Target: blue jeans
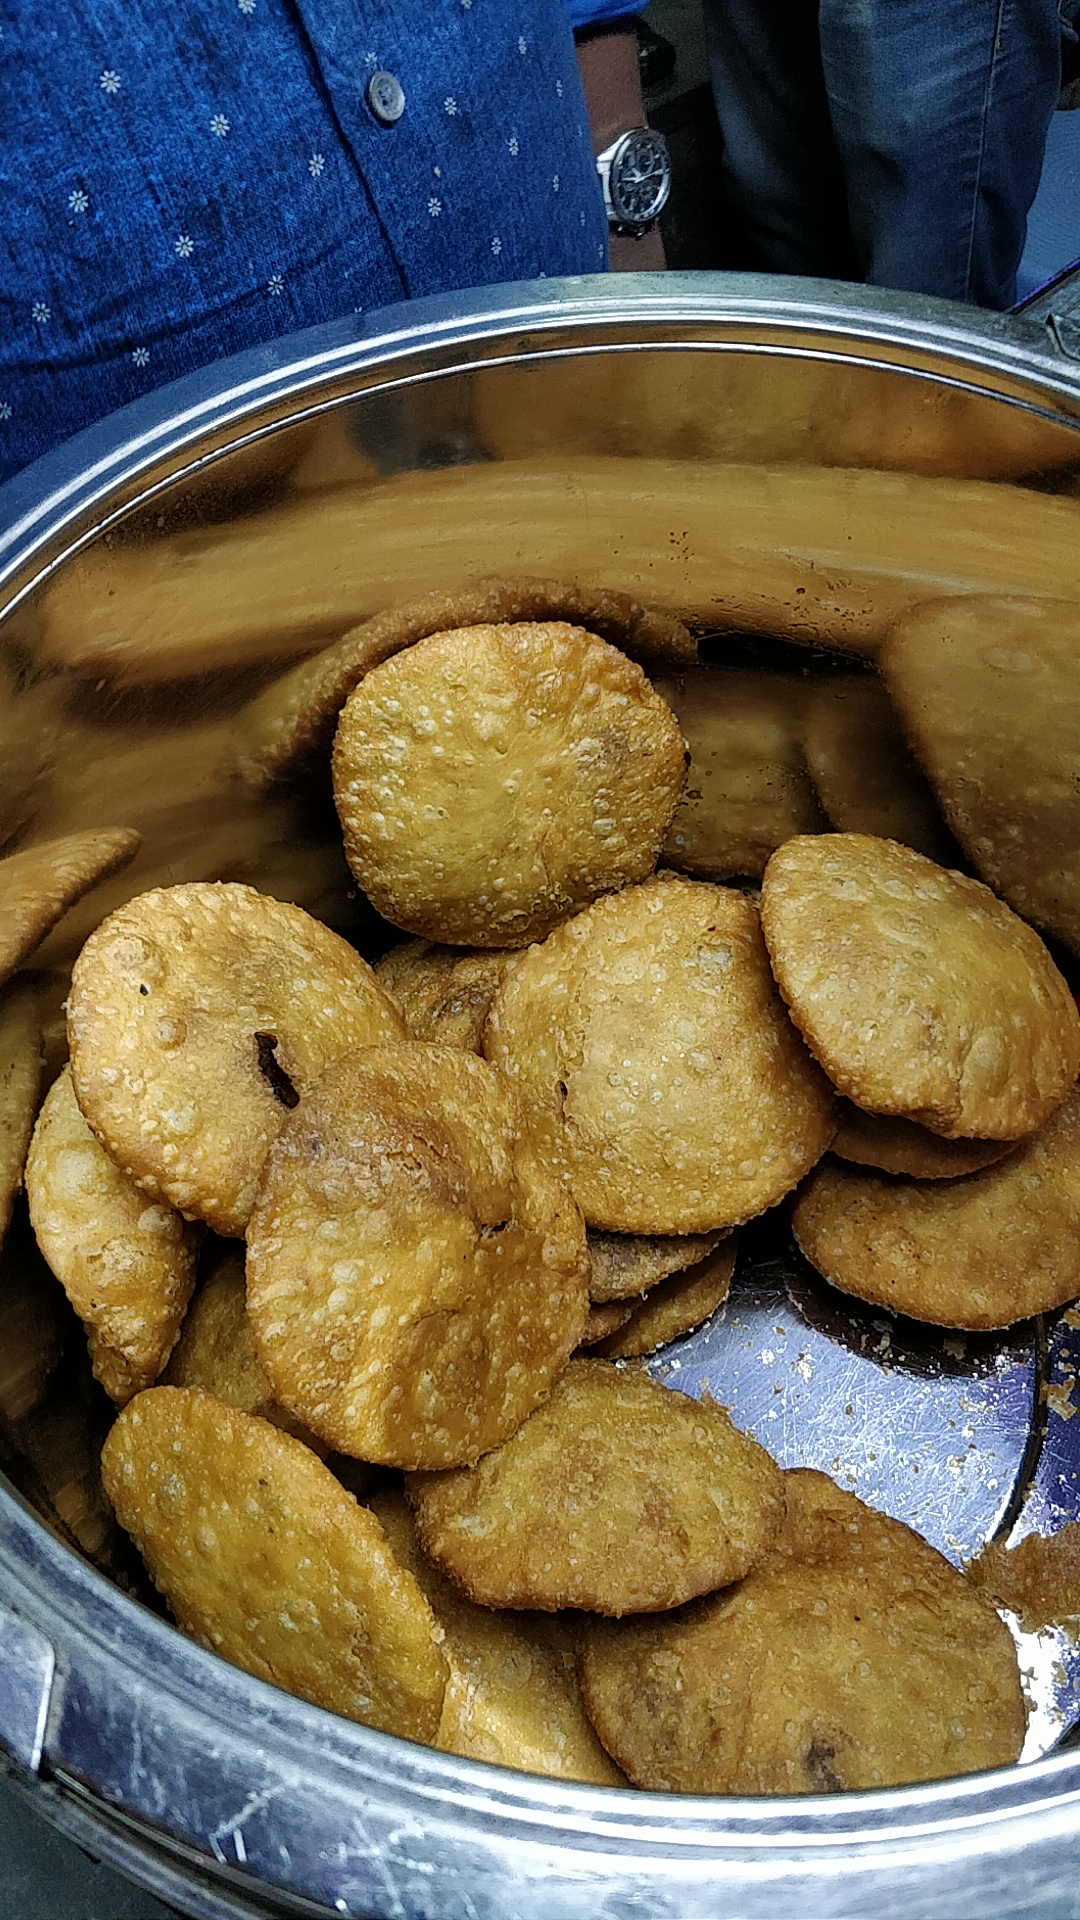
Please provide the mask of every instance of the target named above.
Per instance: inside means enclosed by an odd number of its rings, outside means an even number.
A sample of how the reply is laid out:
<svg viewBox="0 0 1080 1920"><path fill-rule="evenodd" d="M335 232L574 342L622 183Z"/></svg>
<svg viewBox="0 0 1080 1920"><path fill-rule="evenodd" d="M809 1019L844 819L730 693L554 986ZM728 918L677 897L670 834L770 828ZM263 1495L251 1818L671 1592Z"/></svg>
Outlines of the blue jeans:
<svg viewBox="0 0 1080 1920"><path fill-rule="evenodd" d="M731 205L741 226L746 267L857 280L1003 308L1012 304L1028 213L1038 185L1046 136L1061 82L1061 37L1071 33L1074 0L968 0L704 0L713 88L725 149L725 174Z"/></svg>

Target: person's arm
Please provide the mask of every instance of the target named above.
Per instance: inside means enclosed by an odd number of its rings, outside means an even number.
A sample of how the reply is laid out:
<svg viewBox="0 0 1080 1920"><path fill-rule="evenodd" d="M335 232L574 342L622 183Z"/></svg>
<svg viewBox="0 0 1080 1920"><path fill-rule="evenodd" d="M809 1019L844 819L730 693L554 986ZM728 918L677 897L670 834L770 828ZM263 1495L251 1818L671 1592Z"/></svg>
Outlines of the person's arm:
<svg viewBox="0 0 1080 1920"><path fill-rule="evenodd" d="M579 29L574 36L595 153L600 153L621 134L646 123L641 87L636 35L633 26L615 19L611 24ZM610 235L609 255L611 270L622 271L663 269L666 265L660 231L655 228L640 238L614 234Z"/></svg>

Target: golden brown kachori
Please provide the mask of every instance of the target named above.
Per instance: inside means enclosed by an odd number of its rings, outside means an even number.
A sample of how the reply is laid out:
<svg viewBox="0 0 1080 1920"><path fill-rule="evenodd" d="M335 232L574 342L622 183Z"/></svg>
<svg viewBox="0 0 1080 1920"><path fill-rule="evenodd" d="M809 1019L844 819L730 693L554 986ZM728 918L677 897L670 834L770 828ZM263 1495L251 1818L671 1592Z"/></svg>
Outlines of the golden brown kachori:
<svg viewBox="0 0 1080 1920"><path fill-rule="evenodd" d="M587 1238L591 1269L590 1280L590 1299L597 1304L637 1298L670 1276L699 1263L715 1248L723 1237L722 1229L706 1234L690 1234L678 1236L616 1234L590 1228Z"/></svg>
<svg viewBox="0 0 1080 1920"><path fill-rule="evenodd" d="M771 1557L738 1584L669 1615L617 1622L590 1620L583 1624L579 1670L587 1710L606 1748L640 1788L693 1793L742 1794L818 1793L899 1785L1007 1765L1019 1757L1026 1722L1014 1642L994 1609L944 1558L905 1525L877 1513L815 1471L799 1470L784 1474L788 1519Z"/></svg>
<svg viewBox="0 0 1080 1920"><path fill-rule="evenodd" d="M980 882L942 867L896 842L858 834L826 834L793 838L771 858L762 886L761 922L773 970L796 1025L837 1088L863 1108L916 1121L947 1138L1018 1139L1038 1128L1061 1103L1080 1071L1080 1015L1066 983L1038 935Z"/></svg>
<svg viewBox="0 0 1080 1920"><path fill-rule="evenodd" d="M721 671L705 666L655 684L674 710L692 755L686 785L661 849L664 860L673 867L704 879L724 880L739 876L760 877L773 850L792 835L822 830L826 824L808 775L802 744L803 684L792 677L764 672Z"/></svg>
<svg viewBox="0 0 1080 1920"><path fill-rule="evenodd" d="M129 864L138 849L141 837L127 827L74 833L25 848L0 860L0 984L32 955L66 911L105 878Z"/></svg>
<svg viewBox="0 0 1080 1920"><path fill-rule="evenodd" d="M621 1327L608 1336L598 1351L608 1359L636 1358L652 1353L701 1325L726 1299L730 1286L737 1248L737 1235L729 1235L718 1249L696 1265L657 1284L631 1312Z"/></svg>
<svg viewBox="0 0 1080 1920"><path fill-rule="evenodd" d="M833 1131L832 1093L788 1019L770 973L755 906L739 892L675 877L650 880L601 900L523 955L505 977L489 1016L484 1048L519 1087L526 1112L563 1163L588 1225L620 1233L675 1235L699 1233L742 1223L781 1199L825 1151Z"/></svg>
<svg viewBox="0 0 1080 1920"><path fill-rule="evenodd" d="M37 990L34 982L18 976L0 991L0 1241L6 1232L14 1200L22 1182L24 1165L36 1113L43 1068L41 1017Z"/></svg>
<svg viewBox="0 0 1080 1920"><path fill-rule="evenodd" d="M437 1042L479 1052L490 1004L514 953L495 949L477 951L416 940L394 947L375 964L375 977L400 1007L410 1035L417 1040Z"/></svg>
<svg viewBox="0 0 1080 1920"><path fill-rule="evenodd" d="M279 1429L193 1389L157 1387L137 1396L117 1418L101 1455L105 1487L122 1526L130 1533L181 1628L227 1660L290 1693L345 1716L407 1738L431 1742L437 1735L447 1677L440 1630L412 1574L398 1564L374 1515L348 1494L309 1449Z"/></svg>
<svg viewBox="0 0 1080 1920"><path fill-rule="evenodd" d="M795 1203L792 1222L801 1250L821 1274L842 1291L922 1321L977 1331L1002 1327L1063 1304L1080 1294L1080 1090L1076 1090L1036 1136L995 1166L959 1179L919 1181L892 1179L828 1160L813 1173Z"/></svg>
<svg viewBox="0 0 1080 1920"><path fill-rule="evenodd" d="M406 647L435 633L484 624L559 621L582 627L615 645L647 668L685 663L696 658L696 643L682 622L670 613L650 611L626 595L567 582L493 575L455 590L433 592L384 611L347 632L335 645L299 664L257 697L241 717L240 765L246 777L257 785L285 775L330 743L336 718L351 692L367 672Z"/></svg>
<svg viewBox="0 0 1080 1920"><path fill-rule="evenodd" d="M628 1321L639 1303L632 1300L614 1300L607 1302L590 1304L583 1331L578 1344L580 1348L590 1348L607 1339Z"/></svg>
<svg viewBox="0 0 1080 1920"><path fill-rule="evenodd" d="M1071 1521L1049 1536L1028 1533L1016 1546L1007 1546L1003 1540L992 1541L964 1568L968 1577L996 1603L1016 1614L1025 1628L1034 1631L1068 1620L1074 1621L1080 1613L1080 1522Z"/></svg>
<svg viewBox="0 0 1080 1920"><path fill-rule="evenodd" d="M377 909L391 922L425 938L478 947L522 947L601 894L651 873L685 779L685 748L677 722L637 665L602 639L563 622L479 626L433 635L371 671L351 694L340 716L333 751L334 793L350 867Z"/></svg>
<svg viewBox="0 0 1080 1920"><path fill-rule="evenodd" d="M1080 679L1076 672L1080 617L1071 598L1035 599L978 596L963 600L935 601L912 612L890 632L882 657L882 671L904 727L935 788L948 822L979 874L1021 914L1075 951L1080 951L1080 800L1076 776L1080 721Z"/></svg>
<svg viewBox="0 0 1080 1920"><path fill-rule="evenodd" d="M450 1671L436 1744L442 1750L528 1772L608 1786L626 1786L626 1778L605 1753L586 1715L577 1678L573 1632L559 1616L493 1610L473 1604L445 1578L419 1548L412 1516L402 1493L394 1491L373 1495L369 1502L399 1563L415 1576L445 1634L443 1648Z"/></svg>
<svg viewBox="0 0 1080 1920"><path fill-rule="evenodd" d="M996 1163L1011 1151L1015 1143L957 1138L948 1140L908 1119L866 1112L843 1098L837 1104L839 1125L829 1150L840 1159L894 1174L920 1179L945 1179L961 1177Z"/></svg>
<svg viewBox="0 0 1080 1920"><path fill-rule="evenodd" d="M200 1389L243 1412L259 1417L293 1434L320 1455L328 1451L323 1443L275 1401L270 1383L259 1362L246 1305L244 1249L233 1243L225 1243L205 1262L206 1268L184 1317L178 1339L161 1377L162 1384Z"/></svg>
<svg viewBox="0 0 1080 1920"><path fill-rule="evenodd" d="M147 1196L112 1162L84 1120L73 1091L70 1068L65 1068L47 1094L33 1132L25 1175L31 1222L39 1247L86 1328L93 1371L112 1399L122 1404L158 1378L175 1342L193 1288L200 1229L185 1222L176 1210Z"/></svg>
<svg viewBox="0 0 1080 1920"><path fill-rule="evenodd" d="M934 794L905 741L885 689L875 673L825 678L806 688L803 744L810 776L829 824L839 832L857 832L899 841L937 861L950 863L955 852Z"/></svg>
<svg viewBox="0 0 1080 1920"><path fill-rule="evenodd" d="M507 1441L472 1466L436 1475L408 1475L406 1489L424 1551L470 1598L484 1605L556 1610L567 1607L617 1615L666 1609L739 1578L763 1557L782 1521L781 1472L763 1449L733 1426L724 1408L657 1385L640 1369L622 1370L606 1361L578 1357L569 1364L547 1399Z"/></svg>
<svg viewBox="0 0 1080 1920"><path fill-rule="evenodd" d="M73 970L68 1019L74 1085L80 1106L111 1157L139 1185L230 1238L245 1229L263 1159L287 1112L331 1061L350 1049L404 1035L402 1016L353 947L302 910L237 883L191 884L144 893L108 917L86 943Z"/></svg>
<svg viewBox="0 0 1080 1920"><path fill-rule="evenodd" d="M581 1336L587 1309L588 1264L581 1216L523 1128L512 1088L487 1062L457 1049L404 1042L354 1051L310 1090L271 1148L248 1230L248 1305L259 1355L279 1401L340 1452L388 1465L441 1468L474 1459L506 1438L546 1394Z"/></svg>

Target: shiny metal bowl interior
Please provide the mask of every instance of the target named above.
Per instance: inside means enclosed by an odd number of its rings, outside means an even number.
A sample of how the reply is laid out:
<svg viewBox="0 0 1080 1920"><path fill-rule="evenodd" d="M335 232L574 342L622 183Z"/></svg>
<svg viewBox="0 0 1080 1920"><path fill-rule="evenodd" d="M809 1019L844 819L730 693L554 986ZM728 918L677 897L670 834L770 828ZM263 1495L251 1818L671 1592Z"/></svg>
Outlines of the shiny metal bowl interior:
<svg viewBox="0 0 1080 1920"><path fill-rule="evenodd" d="M400 310L288 340L193 377L82 436L0 492L0 780L6 849L85 826L135 825L145 837L135 864L67 914L32 962L47 982L58 1049L67 968L86 933L118 901L151 885L192 878L241 878L305 905L362 944L385 938L351 884L321 801L244 793L228 757L250 697L286 666L389 603L499 570L580 577L686 613L699 629L872 649L890 617L933 591L1073 592L1080 508L1080 372L1043 325L831 285L717 276L546 284ZM100 1494L95 1455L108 1419L67 1314L17 1212L0 1261L0 1748L50 1816L191 1913L293 1912L493 1920L770 1915L799 1901L813 1916L865 1914L887 1902L916 1914L1072 1914L1080 1764L1068 1750L1008 1772L887 1793L759 1802L622 1794L513 1774L409 1746L290 1700L187 1643L157 1614Z"/></svg>

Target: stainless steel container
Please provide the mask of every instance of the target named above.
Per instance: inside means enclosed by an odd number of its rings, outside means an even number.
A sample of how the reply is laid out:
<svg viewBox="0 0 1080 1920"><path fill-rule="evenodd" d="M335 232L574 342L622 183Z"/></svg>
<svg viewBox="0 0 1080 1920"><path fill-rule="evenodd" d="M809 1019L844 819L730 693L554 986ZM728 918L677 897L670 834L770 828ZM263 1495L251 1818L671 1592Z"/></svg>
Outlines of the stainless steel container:
<svg viewBox="0 0 1080 1920"><path fill-rule="evenodd" d="M310 819L253 817L218 773L218 753L253 687L388 601L498 569L573 574L690 611L699 623L842 643L866 654L895 610L932 591L1075 592L1080 550L1080 375L1067 320L992 316L924 300L810 282L700 275L540 284L417 305L301 335L193 375L84 434L0 491L0 667L7 679L0 773L8 842L85 825L135 824L145 837L138 864L63 921L35 961L58 982L84 931L117 899L163 877L240 877L288 888L298 844L303 872L291 894L349 928L360 909ZM0 1268L0 1395L11 1480L0 1485L0 1743L12 1776L57 1824L191 1914L336 1914L422 1920L744 1920L773 1915L1072 1916L1080 1909L1080 1761L1069 1749L1002 1773L874 1794L744 1802L626 1793L541 1780L419 1749L290 1699L193 1646L124 1589L128 1574L93 1483L94 1410L66 1353L63 1317L25 1279L30 1247L14 1233ZM1020 1463L984 1507L989 1532L1018 1511Z"/></svg>

